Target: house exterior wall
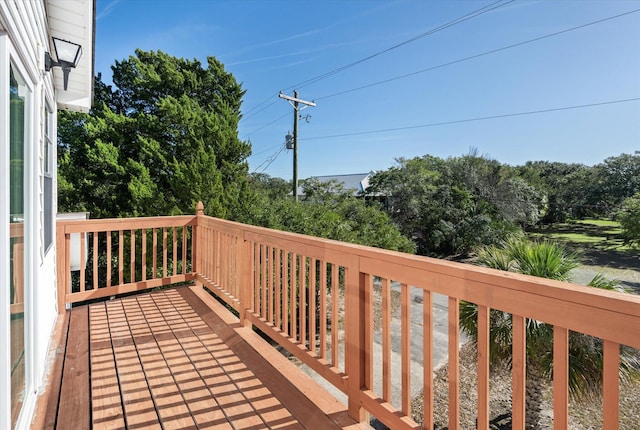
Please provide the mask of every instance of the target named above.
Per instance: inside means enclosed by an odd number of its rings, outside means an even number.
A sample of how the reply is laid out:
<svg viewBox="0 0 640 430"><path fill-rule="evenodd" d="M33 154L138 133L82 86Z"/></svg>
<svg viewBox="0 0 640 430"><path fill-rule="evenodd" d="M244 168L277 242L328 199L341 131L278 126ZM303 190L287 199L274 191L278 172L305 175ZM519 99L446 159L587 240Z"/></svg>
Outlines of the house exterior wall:
<svg viewBox="0 0 640 430"><path fill-rule="evenodd" d="M44 70L44 53L50 50L51 36L64 38L64 34L52 34L47 10L62 6L81 6L85 12L87 7L93 12L93 0L0 0L0 429L28 428L33 416L38 390L42 388L47 366L47 357L51 333L57 317L55 218L57 212L56 141L56 123L59 92L54 74ZM11 170L10 163L16 159L9 149L16 146L12 133L22 125L23 174L21 213L18 217L12 211L10 182L15 180L15 169ZM24 389L20 394L12 393L12 376L18 362L23 368ZM15 319L21 319L24 342L18 347L11 342L17 339ZM21 100L19 115L21 123L16 127L14 100L19 92ZM86 110L92 92L75 92L74 97L84 96L84 105L77 110ZM73 18L82 26L85 22L74 14ZM94 40L90 40L88 52L92 53ZM18 225L22 238L15 240ZM20 85L14 85L14 76L19 77ZM20 347L23 352L23 356L14 353ZM93 20L89 24L89 32L93 32ZM20 286L20 294L16 293L16 285Z"/></svg>

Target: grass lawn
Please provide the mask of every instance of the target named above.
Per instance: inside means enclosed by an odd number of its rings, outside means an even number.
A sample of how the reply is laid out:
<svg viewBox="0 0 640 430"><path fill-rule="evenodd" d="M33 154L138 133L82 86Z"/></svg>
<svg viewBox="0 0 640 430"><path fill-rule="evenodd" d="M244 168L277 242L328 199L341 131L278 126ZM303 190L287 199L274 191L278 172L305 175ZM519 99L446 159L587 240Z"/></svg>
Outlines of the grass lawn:
<svg viewBox="0 0 640 430"><path fill-rule="evenodd" d="M598 219L586 219L538 227L532 229L528 231L528 235L532 238L537 239L547 239L563 243L569 247L581 249L587 248L605 250L610 250L626 252L632 249L623 243L620 225L617 221Z"/></svg>
<svg viewBox="0 0 640 430"><path fill-rule="evenodd" d="M621 229L618 222L609 220L593 219L587 219L538 227L527 232L530 238L539 240L546 239L562 244L579 255L582 266L574 270L572 277L575 282L585 285L598 273L604 273L608 279L618 279L623 286L636 294L640 294L640 250L633 249L625 245L621 237Z"/></svg>

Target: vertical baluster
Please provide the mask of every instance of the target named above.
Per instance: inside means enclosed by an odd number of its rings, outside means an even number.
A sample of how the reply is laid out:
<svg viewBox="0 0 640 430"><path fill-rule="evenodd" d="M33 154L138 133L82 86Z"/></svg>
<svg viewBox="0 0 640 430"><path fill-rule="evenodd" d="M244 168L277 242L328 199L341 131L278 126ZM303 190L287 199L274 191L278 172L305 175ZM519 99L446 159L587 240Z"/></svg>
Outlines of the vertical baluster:
<svg viewBox="0 0 640 430"><path fill-rule="evenodd" d="M173 269L172 273L174 276L178 274L177 269L178 258L177 255L177 245L176 226L172 227L172 234L173 252L172 259L173 265Z"/></svg>
<svg viewBox="0 0 640 430"><path fill-rule="evenodd" d="M267 264L268 266L267 257L267 251L268 247L262 243L261 248L261 315L263 319L267 319L267 308L266 304L267 300L267 290L266 286L267 280Z"/></svg>
<svg viewBox="0 0 640 430"><path fill-rule="evenodd" d="M299 257L297 254L292 252L291 255L291 301L290 299L291 307L291 338L294 342L298 337L298 314L299 310L298 295L298 288L300 287L298 283L299 276L297 276L298 265Z"/></svg>
<svg viewBox="0 0 640 430"><path fill-rule="evenodd" d="M456 430L459 428L459 340L459 299L454 297L449 297L448 304L448 328L449 334L448 338L449 390L449 429Z"/></svg>
<svg viewBox="0 0 640 430"><path fill-rule="evenodd" d="M479 430L488 430L489 426L489 373L490 369L489 364L489 319L490 309L485 306L478 305L478 339L477 343L478 349L477 353L478 371L478 418L477 425Z"/></svg>
<svg viewBox="0 0 640 430"><path fill-rule="evenodd" d="M211 259L215 242L210 230L210 228L202 226L198 231L198 240L199 246L197 251L198 259L197 267L199 272L211 281L215 281L214 275L211 269Z"/></svg>
<svg viewBox="0 0 640 430"><path fill-rule="evenodd" d="M227 234L223 233L221 236L221 242L223 246L218 249L219 254L221 263L220 269L222 273L222 286L225 290L228 288L229 270L229 266L227 263L229 255L229 239Z"/></svg>
<svg viewBox="0 0 640 430"><path fill-rule="evenodd" d="M339 366L338 353L339 347L338 342L339 322L338 318L339 294L338 277L340 269L338 265L334 264L331 267L331 299L332 303L331 308L331 317L332 357L332 366L337 367Z"/></svg>
<svg viewBox="0 0 640 430"><path fill-rule="evenodd" d="M568 400L569 402L568 389L569 347L569 330L558 326L554 326L553 339L553 375L554 421L554 429L568 429ZM616 405L618 398L616 395Z"/></svg>
<svg viewBox="0 0 640 430"><path fill-rule="evenodd" d="M619 398L620 394L619 379L620 357L620 344L605 339L604 343L603 384L603 409L604 413L603 420L603 429L617 429L619 425Z"/></svg>
<svg viewBox="0 0 640 430"><path fill-rule="evenodd" d="M309 348L312 352L316 353L316 292L317 288L316 283L317 279L317 261L314 257L310 259L309 276Z"/></svg>
<svg viewBox="0 0 640 430"><path fill-rule="evenodd" d="M136 233L133 228L130 232L130 239L131 243L130 246L131 250L130 261L130 283L135 283L136 281L135 271L136 267Z"/></svg>
<svg viewBox="0 0 640 430"><path fill-rule="evenodd" d="M106 277L106 287L111 287L112 285L112 231L108 230L106 233L106 253L107 265L106 272L107 270Z"/></svg>
<svg viewBox="0 0 640 430"><path fill-rule="evenodd" d="M144 228L142 230L141 247L142 273L142 277L141 279L143 282L147 280L147 230L148 229Z"/></svg>
<svg viewBox="0 0 640 430"><path fill-rule="evenodd" d="M254 278L254 289L253 293L254 295L252 313L259 313L260 294L260 259L261 245L258 243L254 243L253 248L254 249L253 254Z"/></svg>
<svg viewBox="0 0 640 430"><path fill-rule="evenodd" d="M85 289L85 279L86 263L85 259L86 247L86 232L79 233L80 239L80 279L79 283L80 283L79 287L80 287L79 291L84 293Z"/></svg>
<svg viewBox="0 0 640 430"><path fill-rule="evenodd" d="M232 265L234 270L233 289L234 287L233 293L234 297L239 297L239 291L238 285L240 272L240 268L238 264L238 259L241 248L239 242L237 235L232 237L234 251L232 255L233 259Z"/></svg>
<svg viewBox="0 0 640 430"><path fill-rule="evenodd" d="M268 247L268 252L267 283L267 291L268 295L267 306L267 321L273 323L274 321L274 263L275 251L273 247Z"/></svg>
<svg viewBox="0 0 640 430"><path fill-rule="evenodd" d="M64 246L65 257L64 278L65 276L64 289L64 295L63 300L66 306L66 296L72 293L72 281L70 267L70 260L71 236L69 233L65 233L65 248ZM59 309L59 312L64 312L64 309Z"/></svg>
<svg viewBox="0 0 640 430"><path fill-rule="evenodd" d="M290 252L283 250L282 261L282 272L283 276L282 285L282 329L285 334L290 334L289 319L290 312L289 297L290 287L289 285L290 279L289 275L290 271Z"/></svg>
<svg viewBox="0 0 640 430"><path fill-rule="evenodd" d="M363 295L361 299L364 303L364 307L362 316L364 336L364 357L365 357L363 365L364 369L364 387L369 390L373 389L373 310L373 275L366 273L368 274L361 274L362 278L361 282L364 287Z"/></svg>
<svg viewBox="0 0 640 430"><path fill-rule="evenodd" d="M216 277L220 282L224 282L224 269L221 270L221 259L224 258L224 250L223 246L224 242L224 234L217 231L214 233L216 241L215 254L214 256L215 260L215 266L213 267Z"/></svg>
<svg viewBox="0 0 640 430"><path fill-rule="evenodd" d="M187 273L186 271L187 263L187 227L183 225L182 230L182 273L183 275Z"/></svg>
<svg viewBox="0 0 640 430"><path fill-rule="evenodd" d="M299 331L300 333L300 341L303 347L307 348L307 325L306 327L307 320L306 291L307 286L306 283L307 257L300 255L299 280L299 289L300 311Z"/></svg>
<svg viewBox="0 0 640 430"><path fill-rule="evenodd" d="M275 319L275 325L277 329L281 329L282 305L281 294L282 272L281 249L277 248L275 250L276 254L275 263L275 308L276 312Z"/></svg>
<svg viewBox="0 0 640 430"><path fill-rule="evenodd" d="M382 316L382 365L383 385L382 396L385 401L391 402L391 294L388 279L384 278L381 280Z"/></svg>
<svg viewBox="0 0 640 430"><path fill-rule="evenodd" d="M220 272L220 276L223 288L227 289L226 288L228 276L229 275L227 262L228 254L228 237L226 233L220 233L219 237L220 241L218 248L217 246L219 264L217 268Z"/></svg>
<svg viewBox="0 0 640 430"><path fill-rule="evenodd" d="M320 295L319 293L320 301L320 314L319 318L320 324L320 358L326 358L327 353L326 349L327 339L327 308L326 310L327 302L327 265L324 261L320 261Z"/></svg>
<svg viewBox="0 0 640 430"><path fill-rule="evenodd" d="M97 290L99 288L98 283L98 255L99 251L98 242L98 234L100 234L96 231L92 233L93 237L93 290Z"/></svg>
<svg viewBox="0 0 640 430"><path fill-rule="evenodd" d="M168 236L167 229L168 228L164 227L162 229L163 239L162 237L163 242L162 246L163 250L163 264L162 277L167 277L167 263L168 249L167 240Z"/></svg>
<svg viewBox="0 0 640 430"><path fill-rule="evenodd" d="M298 308L297 297L297 278L296 273L298 262L298 258L297 254L292 252L291 255L290 276L289 277L291 286L290 287L290 306L291 310L290 323L291 326L290 333L291 338L294 342L297 338L297 317L296 313Z"/></svg>
<svg viewBox="0 0 640 430"><path fill-rule="evenodd" d="M517 315L512 315L512 321L513 330L512 339L513 358L512 361L512 424L513 428L525 428L526 377L526 325L525 318Z"/></svg>
<svg viewBox="0 0 640 430"><path fill-rule="evenodd" d="M152 278L155 279L158 277L157 274L157 265L158 251L157 228L153 228L152 231Z"/></svg>
<svg viewBox="0 0 640 430"><path fill-rule="evenodd" d="M124 234L123 230L119 230L118 233L119 240L118 245L118 261L119 285L124 284L124 267L123 263L124 257Z"/></svg>
<svg viewBox="0 0 640 430"><path fill-rule="evenodd" d="M433 418L433 398L434 394L433 389L433 295L431 291L423 290L423 382L423 420L425 429L434 429Z"/></svg>
<svg viewBox="0 0 640 430"><path fill-rule="evenodd" d="M411 416L411 382L410 378L411 370L411 332L410 328L411 324L410 293L410 287L403 283L401 286L401 316L402 346L401 350L402 368L402 412L407 415Z"/></svg>
<svg viewBox="0 0 640 430"><path fill-rule="evenodd" d="M230 234L228 235L229 247L228 245L229 252L227 258L227 265L229 272L228 288L227 289L234 297L238 297L236 295L235 285L237 273L236 270L235 259L237 251L236 244L236 237Z"/></svg>
<svg viewBox="0 0 640 430"><path fill-rule="evenodd" d="M244 308L248 308L250 313L253 313L255 310L255 249L255 243L249 240L247 245L249 250L247 257L248 270L247 273L247 282L250 284L244 287L249 289L247 293L247 297L249 302ZM253 273L253 280L252 278Z"/></svg>

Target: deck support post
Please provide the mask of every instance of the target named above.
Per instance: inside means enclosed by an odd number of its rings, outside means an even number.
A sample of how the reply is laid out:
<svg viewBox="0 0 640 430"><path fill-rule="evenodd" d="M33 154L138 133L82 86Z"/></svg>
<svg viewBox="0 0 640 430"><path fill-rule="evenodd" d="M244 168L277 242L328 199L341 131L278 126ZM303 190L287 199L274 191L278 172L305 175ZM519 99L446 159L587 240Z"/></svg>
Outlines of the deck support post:
<svg viewBox="0 0 640 430"><path fill-rule="evenodd" d="M57 288L57 306L58 314L64 314L66 311L66 294L69 288L69 262L68 258L69 254L67 247L68 244L66 240L64 224L60 222L56 222L56 266Z"/></svg>
<svg viewBox="0 0 640 430"><path fill-rule="evenodd" d="M200 270L200 261L199 263L200 255L200 242L198 237L200 228L200 218L204 216L204 207L203 202L199 201L196 206L195 223L192 230L193 231L192 256L192 271L194 275L196 285L200 285L199 281L197 280L197 276Z"/></svg>
<svg viewBox="0 0 640 430"><path fill-rule="evenodd" d="M366 367L366 333L365 326L370 321L365 321L366 309L366 295L367 275L359 272L359 262L356 256L346 270L345 283L345 306L349 311L345 313L345 329L346 345L345 370L348 377L348 414L355 420L359 422L367 422L369 415L362 405L360 397L362 388L366 389L368 372Z"/></svg>

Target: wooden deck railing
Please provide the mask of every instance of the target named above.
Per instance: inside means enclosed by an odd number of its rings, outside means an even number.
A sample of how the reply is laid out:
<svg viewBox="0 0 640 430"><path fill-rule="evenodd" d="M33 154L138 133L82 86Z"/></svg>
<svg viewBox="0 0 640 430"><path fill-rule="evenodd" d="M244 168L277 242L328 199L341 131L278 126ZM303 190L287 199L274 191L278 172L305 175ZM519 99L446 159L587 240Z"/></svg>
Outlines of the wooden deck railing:
<svg viewBox="0 0 640 430"><path fill-rule="evenodd" d="M193 279L206 287L239 312L241 323L255 326L347 395L349 411L354 418L364 421L370 413L392 428L423 428L411 419L411 367L420 361L423 371L418 382L424 393L424 428L433 428L433 351L437 340L434 335L434 294L445 295L448 301L449 429L459 429L459 301L464 300L478 305L478 429L489 429L489 310L500 310L513 315L512 411L513 428L524 428L525 412L526 351L525 326L528 318L554 325L554 333L554 428L568 429L568 337L571 330L604 340L603 424L606 429L617 429L619 412L619 365L621 344L640 349L640 297L455 263L255 227L204 216L201 207L195 217L180 217L121 220L63 222L58 225L58 265L64 269L59 283L65 303ZM134 278L134 268L146 264L149 272L149 256L138 259L132 247L127 260L123 258L121 245L118 252L100 249L99 255L105 254L118 263L119 279L100 283L101 274L93 275L93 286L85 285L89 276L80 274L78 292L71 292L68 258L69 233L90 234L97 249L95 232L108 231L107 238L118 235L118 244L128 243L126 233L132 229L144 233L128 237L144 237L147 230L172 231L171 240L163 240L162 247L153 247L153 261L173 247L172 261L182 261L182 272L168 274L165 262L162 272L147 279ZM412 344L412 323L423 326L421 345ZM392 381L400 381L401 393L397 400L392 394ZM95 271L98 264L94 258L86 272ZM392 365L392 355L400 356L400 365ZM132 271L129 278L121 274L126 268ZM399 296L399 304L394 304L394 296ZM381 347L374 347L374 336Z"/></svg>
<svg viewBox="0 0 640 430"><path fill-rule="evenodd" d="M192 249L192 231L195 220L194 216L92 220L66 220L57 222L58 311L63 313L66 304L78 302L177 283L190 281L194 278L191 265ZM75 259L80 263L79 270L71 270L72 235L79 235L79 248L72 251L76 253Z"/></svg>

